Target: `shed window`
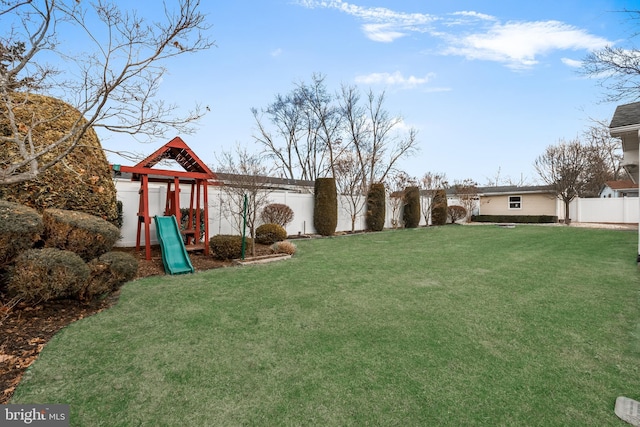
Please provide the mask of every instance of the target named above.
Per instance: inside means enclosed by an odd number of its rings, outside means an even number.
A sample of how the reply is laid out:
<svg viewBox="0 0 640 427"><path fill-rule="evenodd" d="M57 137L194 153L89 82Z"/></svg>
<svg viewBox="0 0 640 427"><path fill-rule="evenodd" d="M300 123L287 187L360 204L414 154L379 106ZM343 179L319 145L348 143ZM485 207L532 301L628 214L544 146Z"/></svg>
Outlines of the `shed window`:
<svg viewBox="0 0 640 427"><path fill-rule="evenodd" d="M522 207L522 197L520 196L509 196L509 209L521 209Z"/></svg>

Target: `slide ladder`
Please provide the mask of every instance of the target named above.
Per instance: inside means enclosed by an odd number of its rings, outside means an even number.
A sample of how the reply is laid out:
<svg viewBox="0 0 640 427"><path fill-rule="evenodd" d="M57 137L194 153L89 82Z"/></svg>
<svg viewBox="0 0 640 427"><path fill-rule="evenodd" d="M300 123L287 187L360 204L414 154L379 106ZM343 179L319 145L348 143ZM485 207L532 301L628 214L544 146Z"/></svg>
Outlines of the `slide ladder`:
<svg viewBox="0 0 640 427"><path fill-rule="evenodd" d="M174 274L191 273L195 271L185 247L179 227L176 218L173 216L154 216L158 240L160 244L165 271L172 275Z"/></svg>

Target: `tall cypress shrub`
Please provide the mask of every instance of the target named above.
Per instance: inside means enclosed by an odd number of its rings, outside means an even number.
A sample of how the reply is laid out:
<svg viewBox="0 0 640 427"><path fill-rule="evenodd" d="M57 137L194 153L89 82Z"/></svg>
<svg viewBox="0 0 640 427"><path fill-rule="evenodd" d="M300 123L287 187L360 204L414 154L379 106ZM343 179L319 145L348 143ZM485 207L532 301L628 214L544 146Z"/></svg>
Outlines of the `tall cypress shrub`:
<svg viewBox="0 0 640 427"><path fill-rule="evenodd" d="M366 224L369 231L382 231L385 223L386 209L386 198L384 184L382 183L373 183L370 187L367 197Z"/></svg>
<svg viewBox="0 0 640 427"><path fill-rule="evenodd" d="M337 226L338 218L337 193L335 178L317 178L315 182L314 191L314 226L318 234L325 236L329 236L334 234Z"/></svg>
<svg viewBox="0 0 640 427"><path fill-rule="evenodd" d="M404 198L403 219L405 228L416 228L419 226L420 216L420 195L419 188L415 186L411 186L406 188L404 194Z"/></svg>
<svg viewBox="0 0 640 427"><path fill-rule="evenodd" d="M448 215L447 210L448 206L446 193L444 189L438 189L434 194L432 202L431 211L431 217L432 225L446 225Z"/></svg>

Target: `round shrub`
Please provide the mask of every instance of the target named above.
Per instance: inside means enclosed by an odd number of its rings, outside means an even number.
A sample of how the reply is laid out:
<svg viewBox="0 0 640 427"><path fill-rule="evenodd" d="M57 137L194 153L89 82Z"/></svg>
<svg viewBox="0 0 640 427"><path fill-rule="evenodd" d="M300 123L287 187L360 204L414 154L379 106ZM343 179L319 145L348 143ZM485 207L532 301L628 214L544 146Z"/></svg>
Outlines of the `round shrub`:
<svg viewBox="0 0 640 427"><path fill-rule="evenodd" d="M291 255L295 254L295 253L297 249L296 245L291 242L285 240L285 241L278 242L273 244L271 248L274 253L282 253Z"/></svg>
<svg viewBox="0 0 640 427"><path fill-rule="evenodd" d="M338 212L336 182L334 178L317 178L315 182L314 195L314 216L313 214L314 227L317 233L323 236L330 236L334 234L337 226L338 218Z"/></svg>
<svg viewBox="0 0 640 427"><path fill-rule="evenodd" d="M431 219L432 225L446 225L448 215L447 210L447 205L448 205L446 193L444 189L437 189L434 194L431 207Z"/></svg>
<svg viewBox="0 0 640 427"><path fill-rule="evenodd" d="M232 235L217 235L210 238L209 242L210 248L216 258L224 260L229 259L236 259L241 257L242 253L242 236ZM251 252L253 245L253 239L246 237L245 240L246 245L245 248L245 255Z"/></svg>
<svg viewBox="0 0 640 427"><path fill-rule="evenodd" d="M59 162L46 170L34 179L18 183L0 186L0 198L26 205L42 212L46 209L61 209L79 211L98 216L114 223L117 221L116 190L106 155L94 129L90 127L73 150L65 156L63 162ZM30 128L31 140L37 150L41 150L63 137L75 126L81 129L86 123L81 112L72 106L61 100L33 93L20 93L14 92L10 95L16 102L12 111L17 122L27 124ZM14 143L2 143L0 147L0 158L8 164L16 164L21 157ZM65 150L70 149L69 140L49 151L40 159L41 164L51 161ZM0 108L0 134L6 136L12 134L4 102ZM28 166L24 166L17 171L24 172Z"/></svg>
<svg viewBox="0 0 640 427"><path fill-rule="evenodd" d="M285 229L281 226L277 224L272 223L268 224L263 224L258 227L255 232L255 242L266 245L270 245L276 242L282 241L287 238L287 233Z"/></svg>
<svg viewBox="0 0 640 427"><path fill-rule="evenodd" d="M292 209L285 204L279 204L270 204L264 207L263 211L261 213L261 218L263 222L267 224L270 223L277 224L283 227L283 228L292 221L294 217L294 213Z"/></svg>
<svg viewBox="0 0 640 427"><path fill-rule="evenodd" d="M0 267L8 264L16 258L23 251L33 248L34 244L39 241L44 230L42 218L36 210L20 204L6 201L0 199Z"/></svg>
<svg viewBox="0 0 640 427"><path fill-rule="evenodd" d="M28 302L34 303L72 296L76 296L82 288L89 277L90 269L78 255L72 252L53 248L45 248L43 249L31 249L24 252L16 259L15 264L11 271L9 281L7 286L9 293Z"/></svg>
<svg viewBox="0 0 640 427"><path fill-rule="evenodd" d="M43 214L43 220L45 224L45 231L44 235L45 247L51 247L74 252L87 262L111 250L120 236L120 231L116 226L101 218L81 212L70 211L57 209L46 209Z"/></svg>
<svg viewBox="0 0 640 427"><path fill-rule="evenodd" d="M99 257L92 260L87 264L90 269L89 279L78 294L79 299L84 300L89 300L98 295L107 294L116 290L124 283L131 280L136 276L138 269L138 260L132 255L124 252L112 251L104 254Z"/></svg>
<svg viewBox="0 0 640 427"><path fill-rule="evenodd" d="M411 186L406 188L404 194L403 223L406 228L416 228L419 226L420 216L420 195L419 188L415 186Z"/></svg>
<svg viewBox="0 0 640 427"><path fill-rule="evenodd" d="M382 231L385 223L386 209L386 198L384 184L380 183L375 183L371 185L367 198L366 224L368 229L372 231Z"/></svg>

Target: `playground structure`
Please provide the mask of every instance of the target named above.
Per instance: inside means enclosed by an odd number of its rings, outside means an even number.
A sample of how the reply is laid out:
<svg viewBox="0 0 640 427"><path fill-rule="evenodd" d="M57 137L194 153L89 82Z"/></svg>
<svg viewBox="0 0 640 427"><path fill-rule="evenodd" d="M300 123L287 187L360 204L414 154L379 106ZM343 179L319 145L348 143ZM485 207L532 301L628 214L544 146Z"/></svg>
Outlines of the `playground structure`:
<svg viewBox="0 0 640 427"><path fill-rule="evenodd" d="M165 182L167 186L167 192L164 215L168 217L174 216L178 227L181 223L182 218L180 204L180 185L190 185L190 201L186 228L180 231L180 242L186 251L203 250L208 256L209 252L208 240L209 234L208 185L220 185L216 175L195 154L180 137L176 137L134 166L110 165L116 173L123 172L132 174L131 181L141 181L139 201L136 246L136 250L140 250L142 233L144 234L146 260L151 260L150 228L151 224L151 218L149 214L149 182ZM173 160L185 170L183 171L153 168L160 162L165 160ZM174 251L167 253L166 247L173 247L163 245L163 260L167 269L166 258L174 256L181 257L180 251ZM199 225L203 224L204 231Z"/></svg>

